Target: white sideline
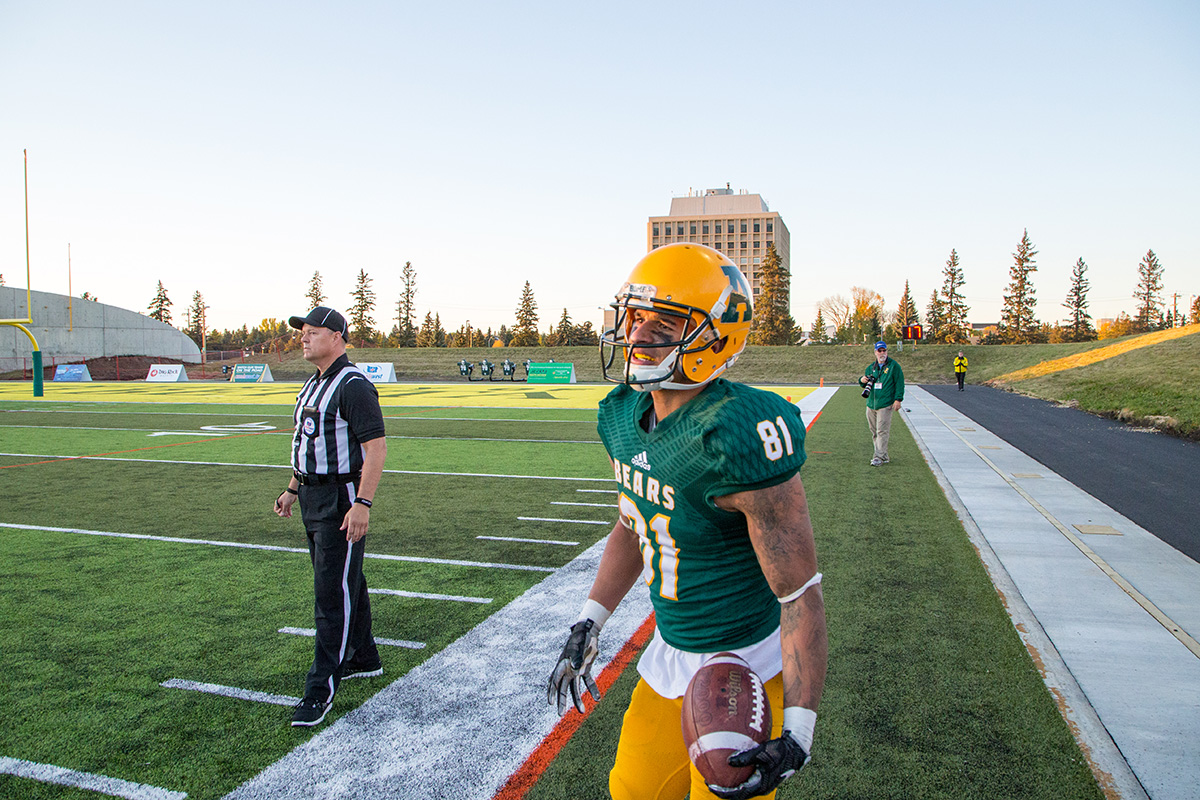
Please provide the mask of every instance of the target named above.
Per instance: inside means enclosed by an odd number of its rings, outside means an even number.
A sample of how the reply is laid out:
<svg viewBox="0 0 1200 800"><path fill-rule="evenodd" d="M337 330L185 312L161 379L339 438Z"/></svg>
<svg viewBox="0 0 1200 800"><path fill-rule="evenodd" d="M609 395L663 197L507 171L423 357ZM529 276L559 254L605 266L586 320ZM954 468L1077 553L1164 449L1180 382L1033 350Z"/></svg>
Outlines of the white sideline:
<svg viewBox="0 0 1200 800"><path fill-rule="evenodd" d="M308 554L308 549L235 542L193 539L152 535L101 531L85 529L54 527L0 522L0 528L9 528L23 530L36 530L155 541L183 544L190 544ZM526 571L553 572L555 568L534 566L408 556L366 553L363 558L409 562L441 564L455 566L465 566Z"/></svg>
<svg viewBox="0 0 1200 800"><path fill-rule="evenodd" d="M300 698L208 683L179 679L169 679L159 685L165 688L171 688L192 691L257 702L291 707L299 703Z"/></svg>
<svg viewBox="0 0 1200 800"><path fill-rule="evenodd" d="M0 756L0 774L7 774L41 782L83 789L129 800L184 800L186 793L75 770L8 757Z"/></svg>

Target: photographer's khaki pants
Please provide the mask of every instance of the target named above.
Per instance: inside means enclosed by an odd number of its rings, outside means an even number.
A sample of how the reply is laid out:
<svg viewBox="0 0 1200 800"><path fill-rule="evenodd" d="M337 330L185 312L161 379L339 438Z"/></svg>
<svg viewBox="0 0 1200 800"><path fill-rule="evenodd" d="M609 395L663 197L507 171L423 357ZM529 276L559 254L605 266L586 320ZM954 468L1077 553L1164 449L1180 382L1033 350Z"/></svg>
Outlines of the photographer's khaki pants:
<svg viewBox="0 0 1200 800"><path fill-rule="evenodd" d="M880 409L866 408L866 415L874 446L873 458L884 460L888 459L888 442L893 411L892 404Z"/></svg>

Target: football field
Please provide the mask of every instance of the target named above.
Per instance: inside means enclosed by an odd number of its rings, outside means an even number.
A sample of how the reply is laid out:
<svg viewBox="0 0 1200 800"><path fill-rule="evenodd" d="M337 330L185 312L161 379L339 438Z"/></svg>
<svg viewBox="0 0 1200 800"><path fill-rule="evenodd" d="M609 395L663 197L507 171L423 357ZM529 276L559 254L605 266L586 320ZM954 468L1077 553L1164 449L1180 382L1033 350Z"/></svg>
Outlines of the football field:
<svg viewBox="0 0 1200 800"><path fill-rule="evenodd" d="M321 733L287 725L312 653L311 573L301 522L276 518L270 507L286 482L293 385L47 385L46 397L32 400L25 384L0 385L0 667L6 675L0 764L0 798L223 797ZM895 426L891 469L868 470L869 445L858 394L841 390L809 430L804 478L812 509L829 613L830 670L813 763L780 797L1099 797L1096 785L957 521L903 426ZM377 639L384 640L385 677L344 683L330 717L339 719L470 634L585 554L612 528L614 491L595 425L595 405L609 388L470 384L380 386L389 447L385 474L373 508L366 571ZM628 668L554 757L527 772L530 797L601 798L633 672ZM519 625L511 630L511 649L548 670L558 652L527 652ZM460 797L477 797L471 751L461 752ZM810 389L775 386L774 390L799 402ZM529 686L528 703L545 704L544 686ZM394 797L433 796L406 784ZM479 704L488 704L487 675L480 675Z"/></svg>

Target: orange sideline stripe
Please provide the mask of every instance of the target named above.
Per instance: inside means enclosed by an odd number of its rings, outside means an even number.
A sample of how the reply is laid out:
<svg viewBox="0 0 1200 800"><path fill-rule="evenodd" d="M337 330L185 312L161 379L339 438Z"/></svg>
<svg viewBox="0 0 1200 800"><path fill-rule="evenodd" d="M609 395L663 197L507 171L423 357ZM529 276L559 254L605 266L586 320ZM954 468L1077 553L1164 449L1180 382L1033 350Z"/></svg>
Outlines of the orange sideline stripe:
<svg viewBox="0 0 1200 800"><path fill-rule="evenodd" d="M492 800L522 800L554 759L589 715L596 704L585 691L585 712L567 715L561 718L549 734L496 794ZM603 696L621 675L649 639L654 629L655 620L653 612L642 624L599 675L597 683Z"/></svg>

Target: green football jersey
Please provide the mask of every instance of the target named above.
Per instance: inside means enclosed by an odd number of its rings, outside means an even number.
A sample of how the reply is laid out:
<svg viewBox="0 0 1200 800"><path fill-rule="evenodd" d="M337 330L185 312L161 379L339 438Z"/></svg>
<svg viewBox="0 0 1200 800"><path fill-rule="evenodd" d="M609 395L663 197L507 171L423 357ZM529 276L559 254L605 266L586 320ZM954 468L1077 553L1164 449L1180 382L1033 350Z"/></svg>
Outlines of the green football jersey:
<svg viewBox="0 0 1200 800"><path fill-rule="evenodd" d="M720 496L772 486L790 479L803 465L805 428L798 408L780 396L719 378L647 433L641 422L652 407L652 395L618 385L599 405L598 430L615 467L621 517L638 536L644 563L643 578L649 586L658 628L665 642L681 650L704 653L744 647L764 639L779 625L780 607L763 574L750 539L744 515L720 510L713 502Z"/></svg>

